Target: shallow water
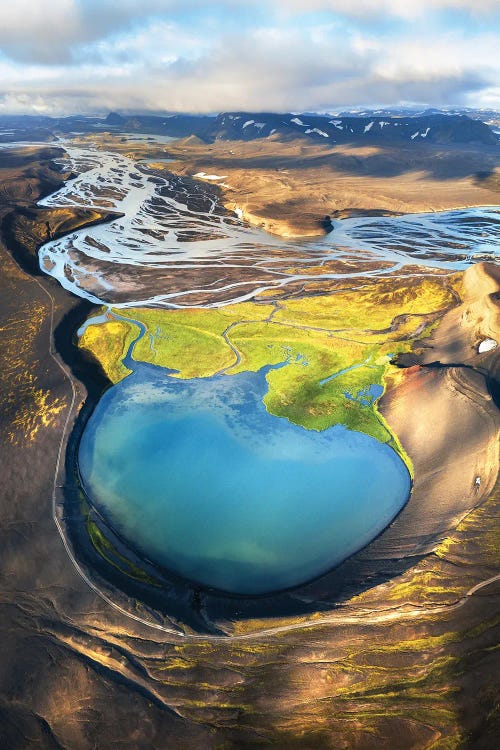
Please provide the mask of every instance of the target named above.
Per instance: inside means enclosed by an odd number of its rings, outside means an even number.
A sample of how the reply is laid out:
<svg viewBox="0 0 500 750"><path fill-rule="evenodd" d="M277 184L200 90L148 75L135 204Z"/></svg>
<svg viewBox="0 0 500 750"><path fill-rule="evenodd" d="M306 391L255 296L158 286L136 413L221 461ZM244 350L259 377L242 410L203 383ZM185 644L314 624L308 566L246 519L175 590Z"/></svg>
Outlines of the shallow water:
<svg viewBox="0 0 500 750"><path fill-rule="evenodd" d="M408 500L411 479L403 462L391 448L366 435L349 431L339 425L322 432L309 431L267 413L262 401L267 388L266 371L183 381L149 365L137 365L134 373L105 392L84 430L79 452L80 475L87 494L94 506L133 548L161 566L199 584L239 594L260 594L295 586L324 573L367 544L385 528Z"/></svg>
<svg viewBox="0 0 500 750"><path fill-rule="evenodd" d="M118 305L124 307L145 304L167 307L197 305L202 294L204 306L247 300L261 291L321 280L349 278L354 286L367 276L410 275L463 269L477 260L494 259L499 252L500 214L496 207L386 218L358 218L334 222L334 231L325 237L306 241L285 240L248 226L222 209L214 193L203 183L155 171L122 155L75 146L68 142L63 144L69 155L70 165L75 172L86 170L40 203L47 206L88 206L119 211L125 215L112 222L82 229L45 245L40 252L41 267L69 290L94 302Z"/></svg>
<svg viewBox="0 0 500 750"><path fill-rule="evenodd" d="M262 400L267 389L265 371L183 381L158 368L133 362L129 354L127 363L134 373L104 393L84 431L79 452L81 479L90 500L109 523L139 553L163 567L198 584L240 594L260 594L295 586L322 574L366 545L390 523L409 498L410 480L407 469L395 451L364 434L347 431L341 424L318 434L267 414ZM83 173L43 201L43 205L107 207L125 214L110 223L88 227L46 244L40 251L40 266L69 290L92 301L124 308L144 304L162 307L225 304L249 299L260 291L325 279L348 278L353 288L366 282L367 275L402 278L463 269L476 260L494 258L498 250L499 217L496 207L389 218L363 218L335 222L335 230L327 237L305 242L283 240L248 226L222 209L214 192L201 183L160 173L120 155L68 145L72 170ZM381 395L378 385L348 396L367 408ZM325 374L324 384L339 374Z"/></svg>

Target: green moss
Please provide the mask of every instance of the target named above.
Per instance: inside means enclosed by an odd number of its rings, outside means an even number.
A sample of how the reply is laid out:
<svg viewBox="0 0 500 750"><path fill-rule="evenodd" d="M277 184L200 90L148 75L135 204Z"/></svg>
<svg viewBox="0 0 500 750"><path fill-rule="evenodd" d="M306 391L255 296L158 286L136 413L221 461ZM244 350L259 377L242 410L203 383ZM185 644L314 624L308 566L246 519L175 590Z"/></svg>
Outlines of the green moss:
<svg viewBox="0 0 500 750"><path fill-rule="evenodd" d="M135 565L119 552L109 540L105 536L102 531L95 522L89 516L86 521L86 526L89 537L97 553L111 565L127 576L159 588L160 584L144 572L142 569Z"/></svg>
<svg viewBox="0 0 500 750"><path fill-rule="evenodd" d="M273 307L245 303L220 309L193 309L174 311L167 311L159 309L131 309L127 311L129 317L146 325L147 333L134 347L134 359L174 369L179 371L179 377L186 378L210 376L235 364L236 356L223 337L224 332L234 321L263 320L272 312Z"/></svg>
<svg viewBox="0 0 500 750"><path fill-rule="evenodd" d="M335 424L343 424L349 429L365 433L395 448L412 474L411 461L378 410L378 399L369 396L370 386L390 387L397 382L397 374L390 362L391 356L411 349L412 337L426 335L435 323L431 321L422 334L422 324L431 313L445 309L455 302L453 293L441 278L400 283L393 280L376 283L360 290L342 290L329 295L281 301L279 307L247 302L219 308L173 310L137 308L126 311L132 321L113 320L88 328L79 343L97 357L114 383L128 373L122 362L137 329L133 321L143 322L147 332L134 346L132 358L175 370L181 378L207 377L224 371L228 376L286 362L286 366L272 370L267 375L268 391L263 401L270 413L312 430L323 430Z"/></svg>
<svg viewBox="0 0 500 750"><path fill-rule="evenodd" d="M426 278L421 280L388 280L363 289L347 290L331 294L327 298L320 296L287 301L273 318L278 321L284 321L298 325L313 325L329 330L340 330L353 329L359 331L379 331L389 329L395 318L402 315L423 315L447 308L456 302L452 292L443 280L438 278Z"/></svg>
<svg viewBox="0 0 500 750"><path fill-rule="evenodd" d="M112 383L116 383L132 372L123 364L123 360L132 342L139 334L138 326L127 322L110 318L106 323L88 325L78 343L79 347L89 352L98 360L106 375ZM104 313L103 307L100 314Z"/></svg>

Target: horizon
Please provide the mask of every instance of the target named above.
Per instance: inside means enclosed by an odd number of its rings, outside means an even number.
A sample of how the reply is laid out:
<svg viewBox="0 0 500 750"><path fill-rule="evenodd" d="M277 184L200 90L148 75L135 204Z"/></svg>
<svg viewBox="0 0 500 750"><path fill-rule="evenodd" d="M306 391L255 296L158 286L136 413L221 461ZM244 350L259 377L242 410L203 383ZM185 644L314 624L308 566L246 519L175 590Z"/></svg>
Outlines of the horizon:
<svg viewBox="0 0 500 750"><path fill-rule="evenodd" d="M215 118L228 114L287 115L285 114L322 117L348 116L357 117L366 117L389 116L398 116L405 117L446 114L452 116L467 116L467 113L484 112L500 113L500 108L450 105L441 107L421 107L409 104L399 104L394 106L388 105L381 107L358 107L344 110L340 108L332 109L328 111L296 110L224 110L209 112L183 111L133 110L122 109L90 112L60 113L53 113L49 114L29 112L14 113L0 112L0 118L19 117L47 118L51 119L74 118L98 119L105 120L109 117L116 115L123 118L144 117L170 118L182 116L193 117L208 117Z"/></svg>
<svg viewBox="0 0 500 750"><path fill-rule="evenodd" d="M106 112L209 114L234 111L324 113L364 109L500 109L499 12L496 0L422 0L408 3L397 0L359 0L355 5L345 0L248 0L218 0L209 4L196 0L105 0L54 0L49 8L40 0L18 0L15 6L3 9L0 33L0 114L76 115L96 116Z"/></svg>

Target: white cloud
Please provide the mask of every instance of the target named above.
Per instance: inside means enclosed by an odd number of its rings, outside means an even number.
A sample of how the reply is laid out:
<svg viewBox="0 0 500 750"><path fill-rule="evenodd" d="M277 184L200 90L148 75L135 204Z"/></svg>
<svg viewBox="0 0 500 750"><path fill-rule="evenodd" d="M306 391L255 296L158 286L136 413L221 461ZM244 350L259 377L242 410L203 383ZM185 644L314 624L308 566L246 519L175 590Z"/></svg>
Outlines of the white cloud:
<svg viewBox="0 0 500 750"><path fill-rule="evenodd" d="M412 75L423 80L441 75L458 77L473 70L478 74L494 79L498 74L498 35L487 33L466 38L463 33L449 32L418 39L410 37L392 41L390 45L374 64L374 71L381 75L395 80L404 79Z"/></svg>
<svg viewBox="0 0 500 750"><path fill-rule="evenodd" d="M162 19L166 24L177 14L201 7L201 0L16 0L2 3L0 29L0 50L13 59L55 64L71 60L78 46L87 44L150 24L152 19Z"/></svg>
<svg viewBox="0 0 500 750"><path fill-rule="evenodd" d="M3 12L0 43L8 57L0 60L0 111L105 112L114 109L202 111L209 112L232 109L255 110L326 110L341 107L411 101L433 105L494 102L499 106L496 80L500 77L497 36L492 31L453 31L431 24L396 24L397 29L383 32L358 21L326 17L323 24L315 16L310 25L296 15L287 21L268 14L265 25L243 28L238 34L217 30L214 16L209 30L183 14L201 3L154 0L52 0L51 4L19 0ZM275 0L273 8L286 8L287 14L318 8L369 12L416 13L439 7L492 8L490 0L423 0L419 3L390 0L360 0L356 3L345 0ZM225 0L231 9L244 3ZM247 2L247 6L263 7L262 2ZM41 14L39 6L51 9ZM54 25L54 13L61 23Z"/></svg>
<svg viewBox="0 0 500 750"><path fill-rule="evenodd" d="M498 0L275 0L276 4L286 13L318 11L329 11L355 17L392 15L391 16L409 19L425 15L431 12L445 10L459 10L466 11L472 14L485 14L498 11Z"/></svg>

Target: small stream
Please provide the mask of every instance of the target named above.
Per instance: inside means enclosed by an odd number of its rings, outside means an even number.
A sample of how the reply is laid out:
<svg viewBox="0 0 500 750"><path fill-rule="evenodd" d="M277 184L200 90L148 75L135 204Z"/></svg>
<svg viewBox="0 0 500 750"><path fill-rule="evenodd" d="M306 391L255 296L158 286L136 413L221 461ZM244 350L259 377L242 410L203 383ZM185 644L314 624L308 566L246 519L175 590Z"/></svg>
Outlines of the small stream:
<svg viewBox="0 0 500 750"><path fill-rule="evenodd" d="M295 288L302 283L341 278L351 280L353 285L369 276L411 275L464 269L473 262L497 258L500 232L500 215L498 206L387 218L357 218L334 222L334 230L328 236L305 241L284 240L249 226L222 208L216 193L200 180L177 177L167 172L154 170L141 160L136 162L120 154L76 146L69 141L63 144L68 154L68 166L79 175L39 203L45 206L82 206L119 212L124 215L108 223L84 228L44 245L40 252L41 268L56 278L66 289L93 302L120 306L213 306L246 300L265 290L287 287Z"/></svg>
<svg viewBox="0 0 500 750"><path fill-rule="evenodd" d="M365 546L395 518L409 498L412 483L404 462L390 446L339 424L321 432L306 429L268 413L263 403L270 366L259 371L182 380L169 370L132 360L133 345L148 331L142 323L126 318L125 308L137 306L179 307L200 304L209 307L250 299L260 291L323 279L349 278L353 287L370 276L415 276L462 269L476 260L496 257L499 226L498 209L484 208L409 217L353 219L337 222L330 236L306 242L285 242L246 225L219 205L217 194L196 181L159 172L124 156L65 144L71 166L79 175L40 203L46 206L85 206L123 213L109 223L85 228L42 246L39 265L73 293L95 302L123 310L123 319L140 327L123 362L133 372L104 393L84 429L78 453L80 480L93 507L131 548L165 570L201 586L240 595L259 595L294 587L323 574ZM368 407L382 394L378 385L349 397ZM322 384L365 363L357 364L323 378ZM338 263L339 273L331 271L331 261Z"/></svg>

